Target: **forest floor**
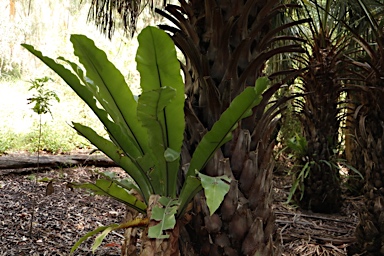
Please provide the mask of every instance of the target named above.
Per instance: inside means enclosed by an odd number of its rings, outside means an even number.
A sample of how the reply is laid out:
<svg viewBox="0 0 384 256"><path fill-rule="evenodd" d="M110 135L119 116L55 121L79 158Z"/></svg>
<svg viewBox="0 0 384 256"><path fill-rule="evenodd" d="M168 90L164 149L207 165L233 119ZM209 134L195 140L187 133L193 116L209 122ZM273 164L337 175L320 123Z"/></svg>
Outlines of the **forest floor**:
<svg viewBox="0 0 384 256"><path fill-rule="evenodd" d="M21 256L26 255L68 255L71 248L80 237L100 226L115 223L120 223L124 220L125 208L122 204L105 197L92 195L82 190L72 190L67 186L68 182L91 181L97 179L94 170L103 171L114 171L122 176L126 174L118 168L114 167L105 168L99 167L75 166L77 167L53 169L37 173L28 171L24 172L0 169L0 256L11 255ZM290 189L290 178L283 174L274 174L274 205L278 230L278 237L282 247L283 255L347 255L347 247L354 243L354 229L358 220L358 210L362 204L362 198L344 198L341 212L337 214L318 214L301 211L285 203ZM122 231L117 231L109 234L98 249L92 254L92 246L95 237L90 238L80 246L74 255L116 255L120 255L122 236ZM45 177L53 180L54 193L47 195L47 182L36 182L34 178L41 179ZM34 213L31 230L31 212Z"/></svg>

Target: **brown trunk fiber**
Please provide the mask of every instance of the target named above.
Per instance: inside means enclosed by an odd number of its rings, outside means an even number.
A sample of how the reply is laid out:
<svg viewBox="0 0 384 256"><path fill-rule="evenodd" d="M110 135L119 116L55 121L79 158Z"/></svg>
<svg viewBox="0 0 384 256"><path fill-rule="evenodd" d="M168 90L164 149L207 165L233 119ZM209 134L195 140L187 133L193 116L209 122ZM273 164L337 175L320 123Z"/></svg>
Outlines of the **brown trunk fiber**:
<svg viewBox="0 0 384 256"><path fill-rule="evenodd" d="M135 227L131 227L133 228L129 228L125 229L124 235L124 239L121 251L121 255L124 256L134 256L138 254L138 244L139 232L139 228ZM132 209L128 208L127 209L124 223L125 222L129 222L133 220L138 217L139 217L140 214L136 211Z"/></svg>
<svg viewBox="0 0 384 256"><path fill-rule="evenodd" d="M239 133L231 161L223 156L221 151L216 152L213 158L206 167L207 173L213 176L224 175L229 175L232 179L229 191L217 212L212 215L209 213L203 192L196 196L194 200L194 209L192 222L189 227L191 232L196 232L196 236L191 238L200 255L269 255L267 256L279 255L279 248L276 238L276 234L275 217L271 206L272 200L272 176L273 164L271 161L270 156L272 145L268 147L259 146L256 153L255 151L248 152L249 144L245 142L250 140L250 135L248 131L242 130Z"/></svg>

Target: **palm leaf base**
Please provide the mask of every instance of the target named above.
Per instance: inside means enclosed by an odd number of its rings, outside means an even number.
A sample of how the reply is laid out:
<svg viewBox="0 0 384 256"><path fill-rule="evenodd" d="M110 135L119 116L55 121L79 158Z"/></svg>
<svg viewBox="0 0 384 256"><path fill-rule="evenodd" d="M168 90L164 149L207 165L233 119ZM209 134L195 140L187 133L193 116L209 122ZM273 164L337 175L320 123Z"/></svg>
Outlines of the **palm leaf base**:
<svg viewBox="0 0 384 256"><path fill-rule="evenodd" d="M268 159L261 166L258 158L256 152L248 152L244 158L244 163L241 168L241 174L234 174L234 166L228 158L224 158L221 151L217 151L213 158L205 169L213 176L221 175L225 174L231 177L230 189L219 209L211 215L208 209L205 197L203 193L198 194L194 199L193 214L192 220L187 226L195 251L202 255L267 255L271 256L275 255L279 255L279 246L277 242L275 220L275 216L272 209L272 175L273 165Z"/></svg>
<svg viewBox="0 0 384 256"><path fill-rule="evenodd" d="M368 190L366 186L365 200L366 199L365 207L364 208L359 215L359 223L356 228L355 234L358 242L357 246L360 253L365 253L362 255L373 256L380 255L384 255L384 193L376 188L372 187L371 186Z"/></svg>
<svg viewBox="0 0 384 256"><path fill-rule="evenodd" d="M121 255L124 256L132 256L137 255L138 252L137 247L140 230L136 227L131 227L126 229L125 228L124 237L124 238L121 250ZM124 223L125 222L130 222L135 219L139 217L140 213L128 207L127 207L125 219Z"/></svg>

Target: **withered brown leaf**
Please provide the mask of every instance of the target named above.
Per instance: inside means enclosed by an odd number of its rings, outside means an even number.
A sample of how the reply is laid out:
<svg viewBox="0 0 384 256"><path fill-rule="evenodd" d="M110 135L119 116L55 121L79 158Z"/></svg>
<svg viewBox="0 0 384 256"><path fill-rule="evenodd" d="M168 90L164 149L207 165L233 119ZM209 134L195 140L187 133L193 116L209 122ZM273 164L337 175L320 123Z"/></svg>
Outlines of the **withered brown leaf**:
<svg viewBox="0 0 384 256"><path fill-rule="evenodd" d="M49 182L46 187L46 196L50 195L54 193L53 180L49 181Z"/></svg>

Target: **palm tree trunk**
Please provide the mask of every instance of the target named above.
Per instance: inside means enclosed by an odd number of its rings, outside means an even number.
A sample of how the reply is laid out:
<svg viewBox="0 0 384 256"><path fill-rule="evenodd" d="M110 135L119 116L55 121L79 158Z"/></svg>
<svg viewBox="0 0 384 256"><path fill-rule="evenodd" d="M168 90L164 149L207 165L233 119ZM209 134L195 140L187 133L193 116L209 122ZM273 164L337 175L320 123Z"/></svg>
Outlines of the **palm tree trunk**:
<svg viewBox="0 0 384 256"><path fill-rule="evenodd" d="M279 47L274 47L279 39L274 38L284 30L282 24L272 25L272 19L294 5L279 5L279 0L218 1L214 0L180 1L181 7L168 5L165 11L156 10L162 15L174 23L173 27L166 25L159 26L171 33L176 44L187 58L184 70L186 85L187 104L185 109L187 126L186 139L186 147L191 155L206 129L210 129L230 103L245 87L254 85L257 78L264 75L263 71L269 58L282 53L288 54L302 49L294 43L295 37L289 37L290 45L283 39ZM273 144L270 139L276 124L275 119L278 107L274 105L269 106L268 101L284 82L274 85L263 95L264 100L254 111L253 115L242 122L234 133L233 140L219 150L205 168L205 174L216 176L225 174L232 177L231 188L217 212L210 216L203 193L195 197L192 211L192 219L185 227L195 251L200 255L277 255L275 219L272 209L271 194L273 161L272 156Z"/></svg>
<svg viewBox="0 0 384 256"><path fill-rule="evenodd" d="M190 231L194 239L192 241L200 255L279 255L279 246L277 242L275 220L275 216L272 209L272 175L273 165L269 156L271 155L272 143L266 149L261 147L255 151L247 151L247 143L243 142L250 139L250 135L247 131L241 130L236 146L238 154L234 153L230 159L223 156L222 152L218 151L215 156L208 165L206 169L209 174L213 176L226 175L232 177L230 189L218 211L210 216L204 196L201 192L194 200L194 217L190 225ZM258 157L263 157L263 161L259 161ZM237 172L237 167L241 168L241 172Z"/></svg>
<svg viewBox="0 0 384 256"><path fill-rule="evenodd" d="M296 189L295 200L302 208L317 212L330 213L336 212L340 209L341 201L340 175L337 161L340 147L339 140L339 130L341 119L341 113L340 96L343 89L343 85L341 81L341 75L345 66L343 51L346 41L344 37L333 39L331 27L323 29L321 26L312 23L312 27L317 28L312 30L311 41L307 43L311 50L301 57L299 62L304 63L307 69L300 78L302 82L301 87L304 94L302 99L297 100L297 105L300 109L298 114L302 125L303 135L307 144L298 157L298 166L295 179L301 177L299 189Z"/></svg>
<svg viewBox="0 0 384 256"><path fill-rule="evenodd" d="M356 156L364 157L365 183L363 190L364 194L365 204L359 215L359 223L356 229L356 236L358 243L359 252L365 252L365 255L371 256L384 254L384 223L384 151L382 145L384 130L383 121L384 123L384 116L381 110L383 106L381 104L384 94L381 90L377 90L373 89L372 93L364 94L371 103L375 102L379 104L367 104L362 107L357 118L360 122L358 124L358 131L355 133L359 135L359 150L355 150Z"/></svg>

